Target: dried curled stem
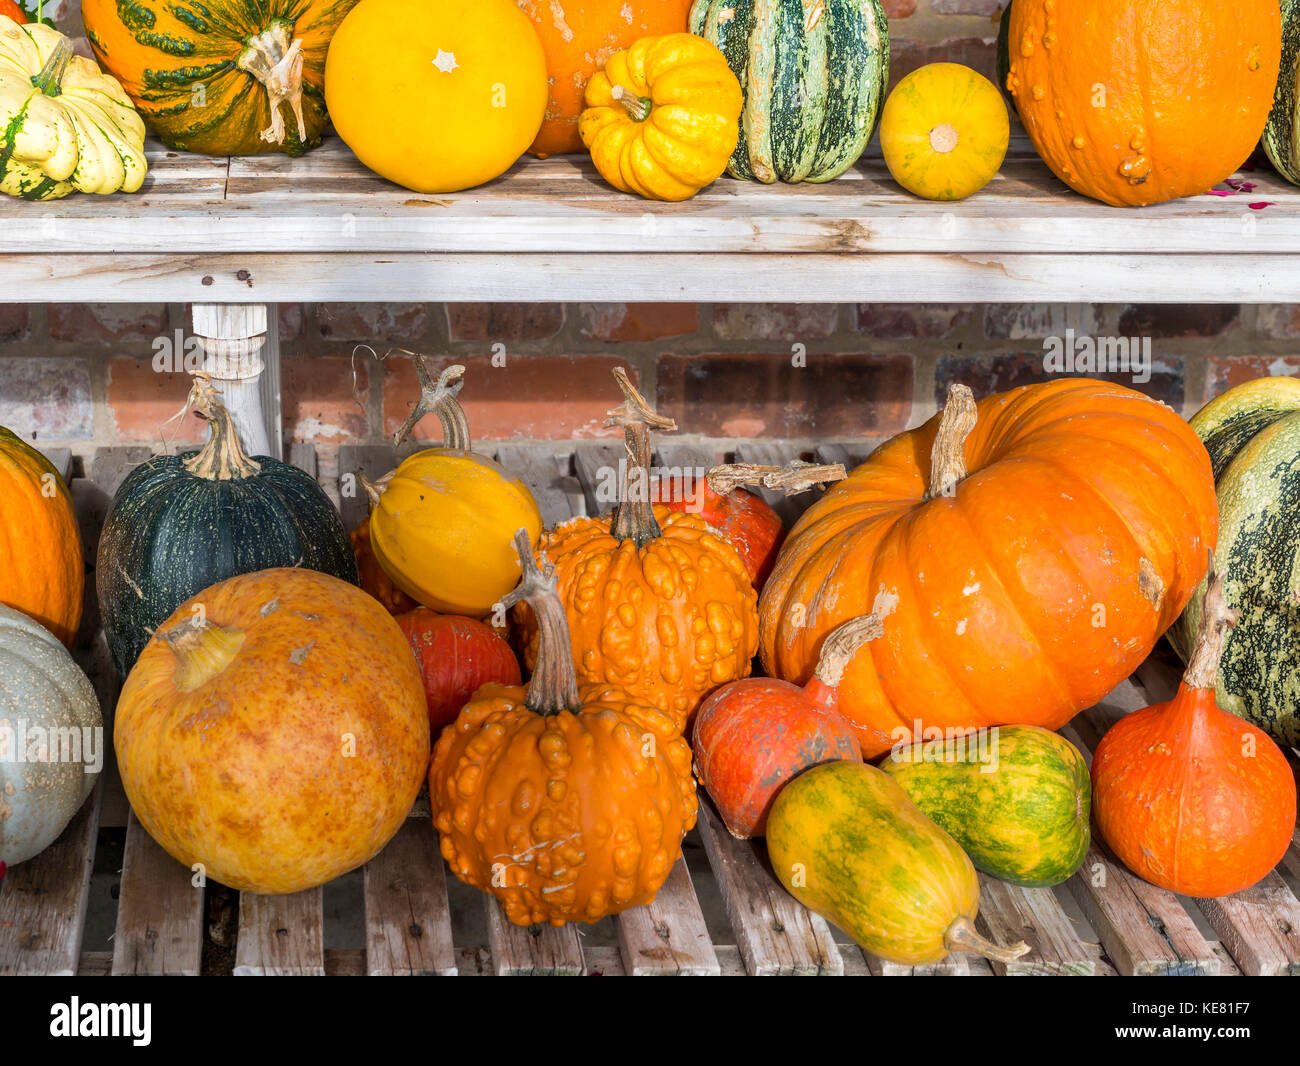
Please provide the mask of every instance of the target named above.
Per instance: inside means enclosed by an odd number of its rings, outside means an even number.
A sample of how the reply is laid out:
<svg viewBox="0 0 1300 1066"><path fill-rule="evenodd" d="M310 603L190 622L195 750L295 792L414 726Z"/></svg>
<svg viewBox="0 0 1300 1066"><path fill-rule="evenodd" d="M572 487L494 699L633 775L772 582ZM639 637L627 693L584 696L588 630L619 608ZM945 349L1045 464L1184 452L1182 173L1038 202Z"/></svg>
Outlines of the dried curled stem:
<svg viewBox="0 0 1300 1066"><path fill-rule="evenodd" d="M184 466L192 475L211 481L227 481L251 477L261 471L261 464L244 452L231 416L220 400L208 374L196 373L185 407L211 425L211 437L196 454L182 461Z"/></svg>
<svg viewBox="0 0 1300 1066"><path fill-rule="evenodd" d="M740 463L718 465L710 469L706 477L709 489L723 497L742 485L758 486L780 492L787 496L799 494L815 486L845 479L847 472L842 463L821 465L795 460L784 466Z"/></svg>
<svg viewBox="0 0 1300 1066"><path fill-rule="evenodd" d="M952 384L949 389L932 448L929 482L925 496L927 500L955 494L957 484L967 476L965 457L965 442L978 421L976 404L969 386Z"/></svg>
<svg viewBox="0 0 1300 1066"><path fill-rule="evenodd" d="M397 349L413 356L422 394L408 416L392 438L394 446L400 446L426 414L433 412L439 417L445 448L469 452L472 442L467 418L458 400L466 368L458 363L448 367L435 379L425 356Z"/></svg>
<svg viewBox="0 0 1300 1066"><path fill-rule="evenodd" d="M1219 663L1228 634L1241 618L1241 610L1228 607L1224 587L1223 575L1215 570L1211 552L1202 605L1200 628L1183 677L1184 684L1193 689L1211 689L1215 687Z"/></svg>
<svg viewBox="0 0 1300 1066"><path fill-rule="evenodd" d="M649 492L649 470L651 454L649 429L676 430L676 422L655 412L632 384L625 370L618 366L613 373L624 394L625 402L608 413L605 425L623 426L628 462L620 500L613 513L610 534L620 541L632 539L638 548L661 535L661 529L654 515Z"/></svg>
<svg viewBox="0 0 1300 1066"><path fill-rule="evenodd" d="M831 632L824 640L813 677L830 688L837 688L849 663L864 644L884 636L884 625L880 617L873 613L854 618L842 624Z"/></svg>

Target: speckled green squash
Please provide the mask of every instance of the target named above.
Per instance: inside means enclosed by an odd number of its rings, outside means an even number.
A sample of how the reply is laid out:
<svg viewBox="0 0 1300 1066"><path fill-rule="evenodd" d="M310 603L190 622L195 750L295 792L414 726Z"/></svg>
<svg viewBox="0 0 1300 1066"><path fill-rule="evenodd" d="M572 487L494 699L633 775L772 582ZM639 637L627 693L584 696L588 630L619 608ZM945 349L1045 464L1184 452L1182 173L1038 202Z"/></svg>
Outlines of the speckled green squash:
<svg viewBox="0 0 1300 1066"><path fill-rule="evenodd" d="M1300 100L1300 14L1300 0L1281 0L1282 32L1282 43L1278 82L1274 100L1262 137L1262 143L1266 153L1276 169L1293 184L1300 185L1300 114L1296 113Z"/></svg>
<svg viewBox="0 0 1300 1066"><path fill-rule="evenodd" d="M889 38L887 22L879 0L695 0L690 17L691 31L708 39L723 52L746 93L739 142L727 171L734 177L768 183L826 182L839 176L857 161L867 146L876 123L889 72Z"/></svg>
<svg viewBox="0 0 1300 1066"><path fill-rule="evenodd" d="M880 767L899 783L919 808L960 843L977 868L1013 884L1036 887L1054 885L1068 879L1083 862L1090 840L1090 780L1086 762L1075 747L1058 734L1034 726L1006 726L947 742L920 743L892 752Z"/></svg>
<svg viewBox="0 0 1300 1066"><path fill-rule="evenodd" d="M1267 377L1248 382L1227 391L1203 408L1190 422L1211 454L1220 514L1216 564L1224 575L1227 606L1241 610L1241 620L1228 634L1218 671L1217 698L1219 706L1258 725L1282 746L1300 747L1300 381L1287 377ZM1185 659L1199 629L1204 582L1168 636Z"/></svg>

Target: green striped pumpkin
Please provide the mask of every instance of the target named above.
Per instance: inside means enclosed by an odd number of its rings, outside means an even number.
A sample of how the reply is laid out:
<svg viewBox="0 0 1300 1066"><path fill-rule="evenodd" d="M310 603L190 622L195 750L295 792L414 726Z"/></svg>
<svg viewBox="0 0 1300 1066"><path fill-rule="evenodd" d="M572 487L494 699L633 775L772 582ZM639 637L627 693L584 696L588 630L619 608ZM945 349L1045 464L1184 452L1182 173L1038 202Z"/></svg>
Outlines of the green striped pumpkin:
<svg viewBox="0 0 1300 1066"><path fill-rule="evenodd" d="M889 73L889 32L880 0L695 0L690 17L690 30L712 42L723 52L746 93L739 142L727 171L735 178L771 183L823 182L833 180L854 164L864 151L875 128Z"/></svg>
<svg viewBox="0 0 1300 1066"><path fill-rule="evenodd" d="M1279 77L1274 100L1262 137L1262 143L1266 153L1276 169L1293 184L1300 185L1300 115L1297 111L1300 81L1300 0L1281 0L1282 32L1282 45Z"/></svg>
<svg viewBox="0 0 1300 1066"><path fill-rule="evenodd" d="M1227 605L1242 612L1239 623L1228 633L1218 671L1216 696L1220 707L1256 724L1283 746L1300 747L1300 381L1287 377L1260 378L1234 387L1205 406L1190 422L1211 455L1220 515L1216 565L1224 574ZM1184 659L1190 654L1201 621L1204 581L1168 636Z"/></svg>

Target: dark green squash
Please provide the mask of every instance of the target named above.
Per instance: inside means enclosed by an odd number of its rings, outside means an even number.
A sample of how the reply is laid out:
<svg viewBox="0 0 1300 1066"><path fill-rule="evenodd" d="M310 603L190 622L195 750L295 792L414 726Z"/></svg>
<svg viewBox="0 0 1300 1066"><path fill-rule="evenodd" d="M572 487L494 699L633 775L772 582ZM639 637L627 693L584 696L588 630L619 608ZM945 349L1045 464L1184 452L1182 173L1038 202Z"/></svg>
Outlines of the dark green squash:
<svg viewBox="0 0 1300 1066"><path fill-rule="evenodd" d="M739 142L727 171L732 177L769 183L826 182L839 176L859 159L874 131L889 75L889 30L880 0L701 0L696 0L690 13L690 31L709 40L723 52L746 93Z"/></svg>
<svg viewBox="0 0 1300 1066"><path fill-rule="evenodd" d="M1294 184L1300 185L1300 115L1297 111L1300 102L1300 0L1281 0L1282 36L1279 75L1274 101L1262 137L1262 144L1268 157L1280 174Z"/></svg>
<svg viewBox="0 0 1300 1066"><path fill-rule="evenodd" d="M1007 0L999 16L999 27L996 40L996 81L999 89L1008 103L1012 116L1018 115L1015 99L1007 89L1007 81L1010 70L1009 41L1009 29L1012 0Z"/></svg>
<svg viewBox="0 0 1300 1066"><path fill-rule="evenodd" d="M301 566L359 584L358 573L349 538L335 507L313 478L302 470L269 457L250 458L242 451L231 419L205 378L197 378L190 398L196 412L212 424L212 437L202 449L180 456L158 455L133 470L119 488L103 527L97 557L96 582L99 605L110 651L119 674L125 678L155 629L184 601L225 578L275 567Z"/></svg>

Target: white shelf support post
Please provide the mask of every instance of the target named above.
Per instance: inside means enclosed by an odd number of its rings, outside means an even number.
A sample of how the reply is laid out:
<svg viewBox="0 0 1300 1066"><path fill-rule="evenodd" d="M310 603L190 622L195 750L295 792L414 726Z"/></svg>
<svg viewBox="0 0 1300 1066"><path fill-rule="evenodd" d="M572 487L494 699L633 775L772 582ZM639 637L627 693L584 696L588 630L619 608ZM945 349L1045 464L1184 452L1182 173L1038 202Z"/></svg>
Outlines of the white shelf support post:
<svg viewBox="0 0 1300 1066"><path fill-rule="evenodd" d="M283 457L278 326L278 309L276 305L254 304L250 305L194 304L192 308L193 331L204 349L204 369L213 379L232 418L245 451L254 456Z"/></svg>

